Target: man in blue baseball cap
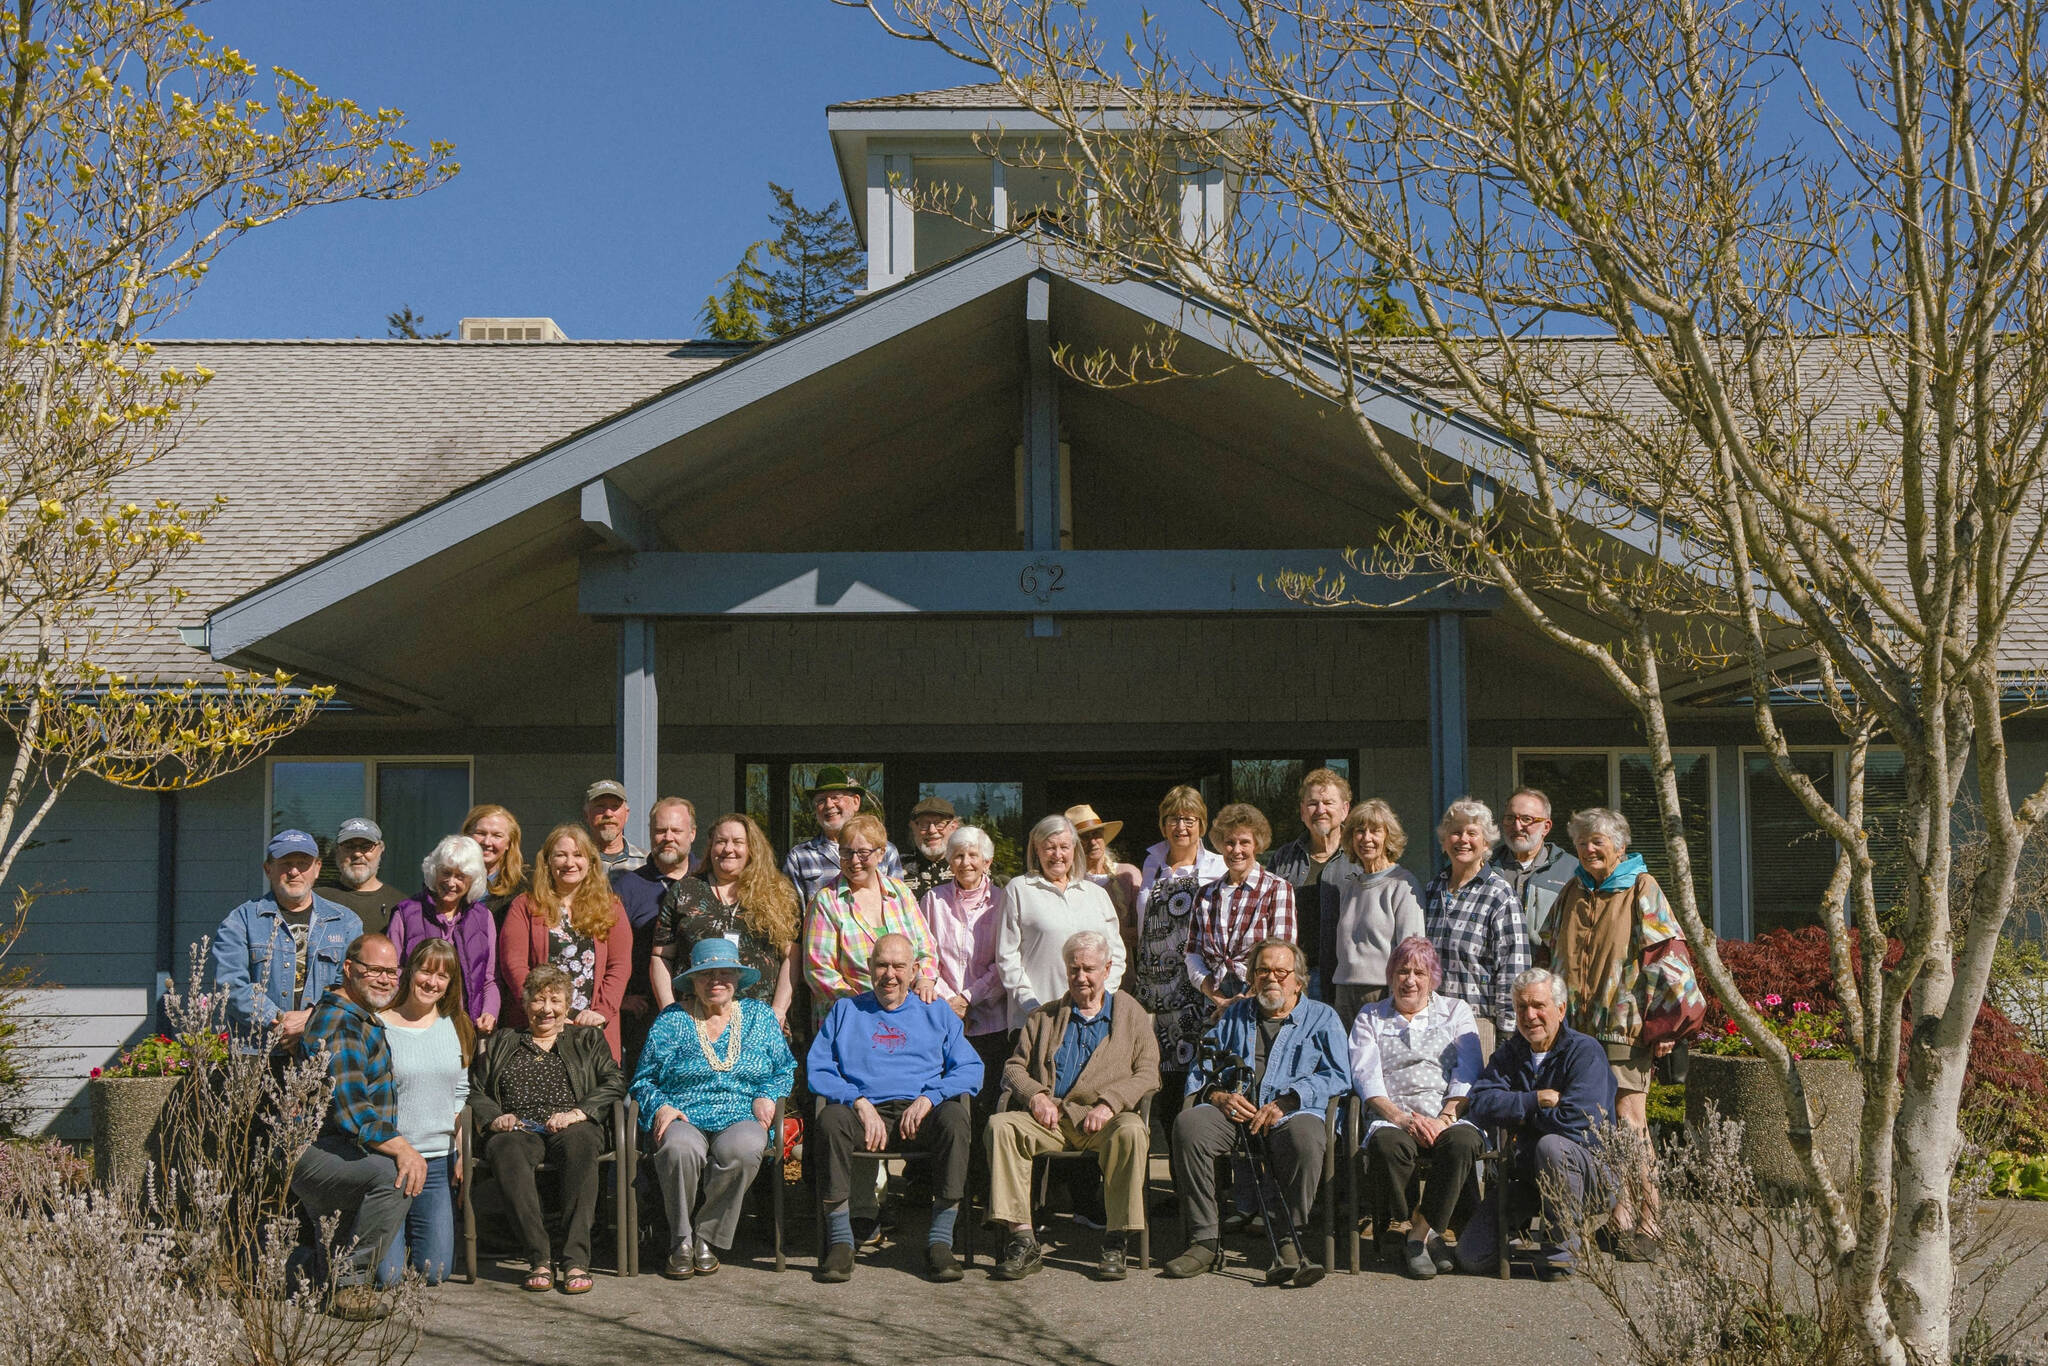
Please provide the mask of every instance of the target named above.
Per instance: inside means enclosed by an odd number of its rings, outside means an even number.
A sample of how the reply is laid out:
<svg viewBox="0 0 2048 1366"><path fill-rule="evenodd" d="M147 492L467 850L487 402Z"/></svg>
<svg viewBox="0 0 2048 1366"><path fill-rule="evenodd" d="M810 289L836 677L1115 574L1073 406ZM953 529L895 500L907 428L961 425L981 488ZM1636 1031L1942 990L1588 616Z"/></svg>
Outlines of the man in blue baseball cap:
<svg viewBox="0 0 2048 1366"><path fill-rule="evenodd" d="M348 944L364 931L356 912L314 893L322 861L317 841L301 829L279 831L269 842L263 867L270 891L231 910L214 935L209 958L214 986L225 992L228 1017L240 1048L251 1052L291 1046L303 1035L312 1005L340 981Z"/></svg>

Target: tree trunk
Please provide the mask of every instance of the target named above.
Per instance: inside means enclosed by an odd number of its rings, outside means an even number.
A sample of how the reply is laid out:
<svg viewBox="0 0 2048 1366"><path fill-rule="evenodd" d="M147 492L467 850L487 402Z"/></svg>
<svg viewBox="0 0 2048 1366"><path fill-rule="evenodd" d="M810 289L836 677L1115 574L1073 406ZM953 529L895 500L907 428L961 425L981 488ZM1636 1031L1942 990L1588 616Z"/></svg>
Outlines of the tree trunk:
<svg viewBox="0 0 2048 1366"><path fill-rule="evenodd" d="M1950 1361L1951 1305L1955 1279L1949 1208L1950 1191L1959 1142L1956 1123L1968 1049L1934 1044L1940 1017L1916 1019L1896 1125L1894 1174L1896 1209L1885 1297L1910 1361L1925 1366Z"/></svg>

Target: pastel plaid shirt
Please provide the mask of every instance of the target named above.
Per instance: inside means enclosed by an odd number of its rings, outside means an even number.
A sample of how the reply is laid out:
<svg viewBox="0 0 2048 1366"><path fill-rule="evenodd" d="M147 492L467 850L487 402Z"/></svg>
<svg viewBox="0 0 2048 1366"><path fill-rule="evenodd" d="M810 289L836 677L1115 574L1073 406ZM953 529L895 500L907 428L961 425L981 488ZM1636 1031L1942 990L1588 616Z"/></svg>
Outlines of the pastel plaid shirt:
<svg viewBox="0 0 2048 1366"><path fill-rule="evenodd" d="M367 1147L396 1137L397 1093L389 1049L381 1023L337 987L328 989L311 1011L301 1045L304 1057L313 1058L324 1048L329 1054L328 1068L333 1084L329 1111L322 1128L322 1134L342 1134Z"/></svg>
<svg viewBox="0 0 2048 1366"><path fill-rule="evenodd" d="M820 890L812 899L805 919L805 970L812 992L824 1003L870 990L873 982L867 965L876 942L887 933L901 933L910 940L918 978L936 977L936 952L929 928L918 903L904 883L895 877L882 878L882 913L880 927L869 927L856 915L854 890L843 878Z"/></svg>
<svg viewBox="0 0 2048 1366"><path fill-rule="evenodd" d="M1468 1003L1476 1016L1493 1020L1501 1038L1513 1033L1515 1024L1511 982L1531 965L1531 953L1521 903L1513 887L1492 867L1482 867L1479 874L1453 890L1448 869L1440 872L1425 886L1423 905L1427 933L1440 959L1443 971L1442 994Z"/></svg>
<svg viewBox="0 0 2048 1366"><path fill-rule="evenodd" d="M1253 945L1268 936L1296 942L1297 932L1295 889L1284 877L1254 864L1245 880L1233 888L1225 877L1203 885L1198 897L1187 957L1190 978L1198 983L1207 978L1213 989L1243 991L1250 978L1248 956Z"/></svg>
<svg viewBox="0 0 2048 1366"><path fill-rule="evenodd" d="M835 838L821 834L790 847L781 870L795 887L802 905L808 906L819 891L828 888L840 878L839 847ZM881 870L886 877L899 880L903 874L903 863L893 842L886 845Z"/></svg>

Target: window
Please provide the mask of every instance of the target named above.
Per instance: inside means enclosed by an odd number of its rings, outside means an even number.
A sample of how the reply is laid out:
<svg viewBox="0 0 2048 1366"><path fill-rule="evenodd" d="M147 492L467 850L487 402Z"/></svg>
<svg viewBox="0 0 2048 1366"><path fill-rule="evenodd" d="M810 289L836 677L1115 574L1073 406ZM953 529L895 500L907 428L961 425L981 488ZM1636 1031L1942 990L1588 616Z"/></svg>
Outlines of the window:
<svg viewBox="0 0 2048 1366"><path fill-rule="evenodd" d="M1299 790L1301 780L1312 767L1328 767L1351 782L1353 766L1348 758L1327 758L1319 760L1296 759L1234 759L1230 765L1231 801L1249 803L1265 814L1273 830L1272 845L1278 847L1301 837L1303 829L1299 816Z"/></svg>
<svg viewBox="0 0 2048 1366"><path fill-rule="evenodd" d="M1815 824L1792 790L1779 780L1767 753L1751 752L1745 755L1745 802L1753 933L1818 924L1823 898L1837 862L1838 850L1833 840ZM1894 748L1872 748L1867 755L1864 786L1865 826L1874 863L1873 889L1880 914L1888 912L1903 898L1906 866L1900 821L1905 792L1902 752ZM1795 770L1810 778L1824 799L1839 810L1847 803L1846 749L1794 750L1790 759Z"/></svg>
<svg viewBox="0 0 2048 1366"><path fill-rule="evenodd" d="M787 838L783 848L811 839L820 833L808 798L820 770L829 766L841 767L851 780L865 787L870 799L862 808L883 817L885 766L877 762L847 762L834 765L820 762L789 765L787 782L789 823Z"/></svg>
<svg viewBox="0 0 2048 1366"><path fill-rule="evenodd" d="M471 764L467 758L271 759L269 766L270 794L268 836L292 827L312 833L323 853L322 885L336 885L331 843L339 824L353 816L369 815L383 830L386 846L379 879L410 892L418 881L418 868L434 844L445 835L458 832L471 803Z"/></svg>
<svg viewBox="0 0 2048 1366"><path fill-rule="evenodd" d="M921 271L957 257L986 242L993 227L991 216L993 164L986 158L917 158L913 163L912 197L915 208L913 235L915 269Z"/></svg>
<svg viewBox="0 0 2048 1366"><path fill-rule="evenodd" d="M1023 804L1022 782L919 782L917 798L938 797L950 801L963 824L978 826L988 834L995 848L992 866L996 875L1009 879L1023 873L1027 832Z"/></svg>
<svg viewBox="0 0 2048 1366"><path fill-rule="evenodd" d="M773 806L770 791L770 766L765 764L752 763L745 765L743 811L773 837L774 825L771 816Z"/></svg>
<svg viewBox="0 0 2048 1366"><path fill-rule="evenodd" d="M1568 821L1573 812L1601 805L1618 812L1630 823L1631 851L1641 855L1649 871L1666 887L1673 883L1668 846L1658 809L1651 755L1645 751L1519 751L1516 756L1517 785L1541 789L1551 802L1554 820L1551 841L1569 849ZM1678 750L1673 757L1696 895L1703 914L1711 921L1714 904L1713 766L1710 752Z"/></svg>

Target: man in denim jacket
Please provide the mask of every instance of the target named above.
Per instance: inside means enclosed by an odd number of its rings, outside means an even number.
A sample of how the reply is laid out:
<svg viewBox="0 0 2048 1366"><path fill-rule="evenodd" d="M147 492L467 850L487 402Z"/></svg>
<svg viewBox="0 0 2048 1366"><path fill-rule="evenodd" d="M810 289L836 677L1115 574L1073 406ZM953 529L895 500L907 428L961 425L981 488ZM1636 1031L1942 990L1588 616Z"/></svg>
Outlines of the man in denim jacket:
<svg viewBox="0 0 2048 1366"><path fill-rule="evenodd" d="M212 982L226 994L226 1010L238 1046L249 1052L293 1046L303 1034L312 1008L330 987L340 984L347 947L363 930L357 913L313 892L321 867L319 848L311 836L300 830L285 830L270 840L263 867L270 891L231 910L213 937L210 954Z"/></svg>
<svg viewBox="0 0 2048 1366"><path fill-rule="evenodd" d="M1327 1145L1324 1117L1327 1104L1350 1089L1347 1033L1332 1006L1303 996L1308 966L1296 943L1269 937L1251 949L1249 994L1230 1005L1210 1028L1204 1043L1240 1056L1254 1070L1249 1096L1215 1086L1208 1060L1199 1055L1187 1078L1188 1107L1176 1119L1171 1140L1175 1184L1188 1213L1190 1247L1162 1269L1169 1278L1191 1277L1223 1266L1214 1165L1232 1149L1237 1123L1265 1136L1275 1179L1297 1227L1305 1227L1320 1184ZM1321 1274L1300 1269L1292 1243L1281 1243L1281 1259L1297 1284L1308 1285Z"/></svg>

